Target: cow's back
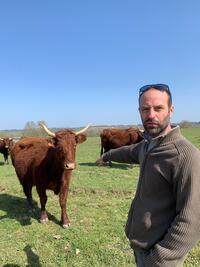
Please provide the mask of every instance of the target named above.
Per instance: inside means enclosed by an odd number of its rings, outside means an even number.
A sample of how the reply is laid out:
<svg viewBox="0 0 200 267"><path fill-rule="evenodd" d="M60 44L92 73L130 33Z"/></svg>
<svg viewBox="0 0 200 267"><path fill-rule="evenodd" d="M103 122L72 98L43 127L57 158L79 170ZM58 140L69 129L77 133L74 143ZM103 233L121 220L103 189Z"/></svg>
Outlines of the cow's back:
<svg viewBox="0 0 200 267"><path fill-rule="evenodd" d="M39 138L26 137L16 142L11 151L11 157L13 165L15 168L16 173L21 182L25 180L23 179L30 179L34 182L34 174L33 170L37 169L41 164L45 157L48 152L49 148L52 146L48 141L47 139Z"/></svg>
<svg viewBox="0 0 200 267"><path fill-rule="evenodd" d="M140 130L139 129L130 127L131 128L107 128L102 131L100 135L101 141L101 151L100 155L110 150L110 149L114 149L122 146L134 144L140 142L143 138Z"/></svg>

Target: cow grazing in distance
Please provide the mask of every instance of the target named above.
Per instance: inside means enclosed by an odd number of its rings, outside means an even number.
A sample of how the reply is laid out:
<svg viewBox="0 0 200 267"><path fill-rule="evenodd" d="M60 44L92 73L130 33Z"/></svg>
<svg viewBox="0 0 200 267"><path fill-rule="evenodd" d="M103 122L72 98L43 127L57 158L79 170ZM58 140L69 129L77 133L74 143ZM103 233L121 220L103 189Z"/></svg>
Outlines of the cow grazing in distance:
<svg viewBox="0 0 200 267"><path fill-rule="evenodd" d="M139 142L144 139L143 138L142 133L144 132L137 128L133 128L129 127L131 128L107 128L103 130L100 134L101 144L101 149L100 156L104 153L110 151L108 150L113 149L118 148L122 146L134 144ZM111 165L111 162L109 162L109 165Z"/></svg>
<svg viewBox="0 0 200 267"><path fill-rule="evenodd" d="M53 190L55 194L59 194L59 201L61 209L61 223L64 228L68 227L70 223L69 219L67 215L66 206L67 197L69 188L70 178L72 171L75 167L75 159L76 145L86 141L86 135L83 133L89 126L76 133L70 130L65 129L52 133L44 124L40 124L44 131L52 138L47 138L25 137L15 143L11 151L11 159L17 175L22 186L30 208L33 209L32 188L35 185L39 197L41 206L40 217L40 222L44 223L48 221L48 219L45 207L47 200L46 190L48 189Z"/></svg>
<svg viewBox="0 0 200 267"><path fill-rule="evenodd" d="M0 153L2 153L4 157L4 163L5 163L9 164L8 157L10 153L10 150L13 145L13 139L11 138L0 138Z"/></svg>

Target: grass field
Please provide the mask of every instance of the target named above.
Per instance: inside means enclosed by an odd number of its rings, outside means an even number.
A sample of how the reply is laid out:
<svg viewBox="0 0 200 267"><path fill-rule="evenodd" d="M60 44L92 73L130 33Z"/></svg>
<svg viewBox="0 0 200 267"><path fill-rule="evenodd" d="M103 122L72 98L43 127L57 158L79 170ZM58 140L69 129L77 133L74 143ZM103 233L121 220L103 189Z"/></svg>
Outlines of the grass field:
<svg viewBox="0 0 200 267"><path fill-rule="evenodd" d="M72 176L68 201L68 212L71 222L70 228L64 229L59 225L60 213L60 209L57 196L48 190L48 197L47 208L49 215L49 222L45 225L38 223L38 210L33 214L27 211L26 201L20 185L16 177L14 169L11 165L4 165L2 156L0 156L0 260L0 266L9 267L29 266L38 267L70 266L71 267L124 267L135 266L133 256L128 241L125 236L124 231L128 210L135 191L139 169L137 166L132 167L124 164L113 164L113 167L97 167L94 162L99 157L100 147L100 141L98 137L90 137L86 142L78 146L77 151L77 167ZM195 247L188 256L184 266L189 267L200 267L200 245ZM184 129L183 134L195 144L200 149L200 128L194 128L192 129ZM39 203L35 188L33 192L34 199Z"/></svg>

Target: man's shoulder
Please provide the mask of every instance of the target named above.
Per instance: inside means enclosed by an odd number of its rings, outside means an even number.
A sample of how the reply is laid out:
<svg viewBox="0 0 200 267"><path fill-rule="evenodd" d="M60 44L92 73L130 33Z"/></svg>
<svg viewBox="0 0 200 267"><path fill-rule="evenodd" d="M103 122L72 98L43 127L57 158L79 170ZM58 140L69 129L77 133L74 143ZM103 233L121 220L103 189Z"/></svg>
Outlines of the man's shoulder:
<svg viewBox="0 0 200 267"><path fill-rule="evenodd" d="M200 160L200 152L198 148L192 143L187 139L184 137L183 137L179 139L174 142L174 144L178 152L178 154L182 155L183 157L187 157L189 156L194 157L198 157Z"/></svg>

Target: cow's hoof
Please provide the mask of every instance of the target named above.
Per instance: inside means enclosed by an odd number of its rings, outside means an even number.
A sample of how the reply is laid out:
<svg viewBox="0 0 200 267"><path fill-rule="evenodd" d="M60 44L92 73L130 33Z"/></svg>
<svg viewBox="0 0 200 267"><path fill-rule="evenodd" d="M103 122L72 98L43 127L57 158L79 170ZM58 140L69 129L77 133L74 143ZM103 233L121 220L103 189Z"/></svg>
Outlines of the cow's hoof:
<svg viewBox="0 0 200 267"><path fill-rule="evenodd" d="M65 229L69 227L70 225L70 223L66 223L68 224L64 224L61 226Z"/></svg>
<svg viewBox="0 0 200 267"><path fill-rule="evenodd" d="M48 222L48 218L43 218L45 219L40 219L40 223L45 224Z"/></svg>

